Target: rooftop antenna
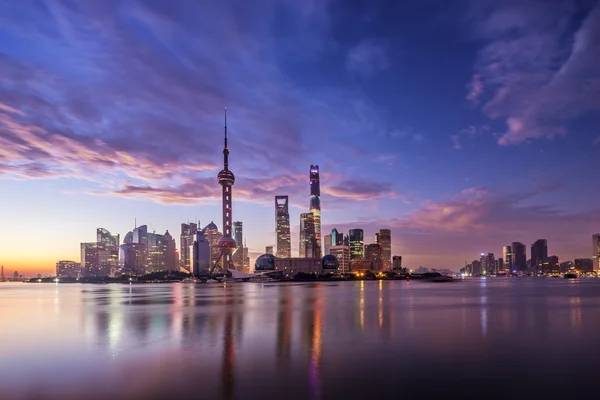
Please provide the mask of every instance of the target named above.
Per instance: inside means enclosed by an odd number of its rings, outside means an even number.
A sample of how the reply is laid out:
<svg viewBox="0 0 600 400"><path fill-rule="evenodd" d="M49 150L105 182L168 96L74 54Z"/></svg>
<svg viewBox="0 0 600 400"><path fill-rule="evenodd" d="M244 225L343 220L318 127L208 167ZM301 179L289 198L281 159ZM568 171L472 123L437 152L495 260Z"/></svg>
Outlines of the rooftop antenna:
<svg viewBox="0 0 600 400"><path fill-rule="evenodd" d="M137 220L135 216L134 219L134 229L137 229Z"/></svg>

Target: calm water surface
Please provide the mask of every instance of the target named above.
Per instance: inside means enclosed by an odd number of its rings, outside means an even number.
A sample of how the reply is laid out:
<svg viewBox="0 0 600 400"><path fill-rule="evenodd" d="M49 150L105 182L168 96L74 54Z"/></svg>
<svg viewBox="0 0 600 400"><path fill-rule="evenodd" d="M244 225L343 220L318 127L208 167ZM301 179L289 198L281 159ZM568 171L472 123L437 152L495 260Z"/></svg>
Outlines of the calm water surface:
<svg viewBox="0 0 600 400"><path fill-rule="evenodd" d="M600 366L600 279L572 280L545 278L499 278L466 280L453 283L381 281L304 284L158 284L154 285L0 284L0 399L193 398L430 398L447 397L508 399L567 396L574 399L596 392Z"/></svg>

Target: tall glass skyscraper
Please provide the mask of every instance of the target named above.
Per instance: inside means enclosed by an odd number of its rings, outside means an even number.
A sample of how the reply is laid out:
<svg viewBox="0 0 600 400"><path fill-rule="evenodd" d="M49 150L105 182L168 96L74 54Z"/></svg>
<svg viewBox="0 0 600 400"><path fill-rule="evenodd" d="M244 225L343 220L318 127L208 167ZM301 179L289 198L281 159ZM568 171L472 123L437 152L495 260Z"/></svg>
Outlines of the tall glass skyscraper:
<svg viewBox="0 0 600 400"><path fill-rule="evenodd" d="M349 237L350 257L351 260L358 259L364 259L364 233L362 229L350 229L348 237Z"/></svg>
<svg viewBox="0 0 600 400"><path fill-rule="evenodd" d="M313 243L315 240L315 232L314 215L311 213L302 213L300 216L299 243L299 257L303 258L308 257L314 257Z"/></svg>
<svg viewBox="0 0 600 400"><path fill-rule="evenodd" d="M194 237L196 233L198 225L195 223L181 223L180 246L180 267L190 272L192 271L192 255L190 250L192 245L194 241Z"/></svg>
<svg viewBox="0 0 600 400"><path fill-rule="evenodd" d="M382 248L382 268L385 270L391 270L392 262L391 257L392 259L391 242L391 229L380 229L378 237L378 242Z"/></svg>
<svg viewBox="0 0 600 400"><path fill-rule="evenodd" d="M275 196L275 209L277 250L276 256L279 258L291 258L291 247L290 226L289 213L288 196Z"/></svg>
<svg viewBox="0 0 600 400"><path fill-rule="evenodd" d="M513 270L522 271L526 269L526 249L524 244L520 242L514 242L511 244L512 254Z"/></svg>
<svg viewBox="0 0 600 400"><path fill-rule="evenodd" d="M504 263L503 267L504 271L508 273L508 274L512 273L513 269L513 258L512 249L510 245L503 247L503 263Z"/></svg>
<svg viewBox="0 0 600 400"><path fill-rule="evenodd" d="M320 186L319 169L318 165L310 165L310 171L309 175L310 181L310 211L313 215L314 221L314 233L317 245L319 250L319 255L321 252L321 215L320 192Z"/></svg>

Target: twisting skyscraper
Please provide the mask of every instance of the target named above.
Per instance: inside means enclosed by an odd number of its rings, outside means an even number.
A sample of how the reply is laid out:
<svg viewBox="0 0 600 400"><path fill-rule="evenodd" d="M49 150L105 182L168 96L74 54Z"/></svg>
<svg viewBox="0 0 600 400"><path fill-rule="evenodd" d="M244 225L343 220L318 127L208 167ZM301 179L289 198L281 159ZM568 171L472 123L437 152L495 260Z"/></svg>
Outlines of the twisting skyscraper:
<svg viewBox="0 0 600 400"><path fill-rule="evenodd" d="M277 257L282 258L291 258L291 249L290 226L288 202L288 196L275 196L276 216L276 229L277 251Z"/></svg>
<svg viewBox="0 0 600 400"><path fill-rule="evenodd" d="M228 169L228 157L229 153L227 139L227 132L226 109L225 110L224 139L224 147L223 151L224 159L224 169L218 173L218 182L222 187L222 202L223 224L223 236L219 239L218 244L221 254L223 270L232 269L232 261L231 256L236 247L236 241L231 237L232 219L232 187L235 181L234 174ZM212 269L217 266L211 266Z"/></svg>
<svg viewBox="0 0 600 400"><path fill-rule="evenodd" d="M321 215L320 192L320 188L319 169L318 165L310 165L310 211L313 215L314 221L314 232L316 243L320 254L321 250Z"/></svg>

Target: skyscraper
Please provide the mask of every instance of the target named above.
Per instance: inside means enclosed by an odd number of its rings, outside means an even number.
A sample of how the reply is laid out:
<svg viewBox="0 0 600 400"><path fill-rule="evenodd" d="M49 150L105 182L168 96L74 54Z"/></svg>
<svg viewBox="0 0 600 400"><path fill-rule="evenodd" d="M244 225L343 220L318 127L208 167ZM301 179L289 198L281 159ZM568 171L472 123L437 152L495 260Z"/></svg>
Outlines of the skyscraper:
<svg viewBox="0 0 600 400"><path fill-rule="evenodd" d="M269 254L273 255L274 254L273 251L273 246L265 246L265 254Z"/></svg>
<svg viewBox="0 0 600 400"><path fill-rule="evenodd" d="M327 235L325 235L323 239L324 239L324 253L325 255L329 255L330 254L331 240L331 235L329 234Z"/></svg>
<svg viewBox="0 0 600 400"><path fill-rule="evenodd" d="M233 221L234 238L236 242L236 248L233 254L232 259L236 269L241 271L243 270L244 260L243 223L240 221Z"/></svg>
<svg viewBox="0 0 600 400"><path fill-rule="evenodd" d="M541 272L543 267L544 262L547 260L548 256L547 239L539 239L531 245L531 267L537 272Z"/></svg>
<svg viewBox="0 0 600 400"><path fill-rule="evenodd" d="M350 258L351 260L364 258L364 233L362 229L351 229L348 236L349 238Z"/></svg>
<svg viewBox="0 0 600 400"><path fill-rule="evenodd" d="M97 238L96 242L85 243L81 243L81 272L83 277L99 277L114 276L118 273L119 265L119 235L113 235L107 230L103 228L97 228Z"/></svg>
<svg viewBox="0 0 600 400"><path fill-rule="evenodd" d="M382 248L382 261L384 270L391 270L391 261L392 263L391 256L391 229L380 229L378 237L378 242Z"/></svg>
<svg viewBox="0 0 600 400"><path fill-rule="evenodd" d="M179 261L177 255L176 243L174 238L169 234L168 229L164 235L166 242L166 269L169 271L176 272L180 270Z"/></svg>
<svg viewBox="0 0 600 400"><path fill-rule="evenodd" d="M67 277L70 278L78 278L80 274L80 264L73 261L64 260L57 262L56 267L56 276L59 278Z"/></svg>
<svg viewBox="0 0 600 400"><path fill-rule="evenodd" d="M600 269L599 267L600 255L600 233L592 235L593 243L593 257L592 257L594 265L594 270L597 271Z"/></svg>
<svg viewBox="0 0 600 400"><path fill-rule="evenodd" d="M236 241L231 237L232 219L232 187L235 181L234 174L228 169L228 156L229 154L227 138L227 132L226 109L225 110L224 139L224 147L223 151L224 161L224 167L217 176L218 182L222 187L222 204L223 226L223 235L218 242L218 246L221 251L222 264L225 271L233 267L232 262L232 253L236 247Z"/></svg>
<svg viewBox="0 0 600 400"><path fill-rule="evenodd" d="M344 239L343 234L338 232L336 228L333 228L331 232L331 246L339 246L344 245Z"/></svg>
<svg viewBox="0 0 600 400"><path fill-rule="evenodd" d="M313 243L315 239L315 234L314 215L311 213L302 213L300 216L299 243L299 257L303 258L308 257L312 258L314 255Z"/></svg>
<svg viewBox="0 0 600 400"><path fill-rule="evenodd" d="M218 247L218 243L223 234L219 231L217 225L212 221L202 229L204 237L207 239L210 246L210 269L214 269L217 265L216 265L220 258L221 252L220 248Z"/></svg>
<svg viewBox="0 0 600 400"><path fill-rule="evenodd" d="M512 250L510 245L503 247L503 258L504 262L503 269L508 273L512 273L513 269L513 263Z"/></svg>
<svg viewBox="0 0 600 400"><path fill-rule="evenodd" d="M276 229L277 249L276 256L279 258L291 258L291 248L290 225L288 203L288 196L275 196L276 220Z"/></svg>
<svg viewBox="0 0 600 400"><path fill-rule="evenodd" d="M349 268L350 260L350 250L348 246L339 245L337 246L330 246L330 254L335 256L338 260L339 264L338 271L342 273L346 273L350 271L350 266Z"/></svg>
<svg viewBox="0 0 600 400"><path fill-rule="evenodd" d="M481 267L482 271L482 274L489 275L494 275L497 273L496 268L495 258L493 253L481 253L480 262Z"/></svg>
<svg viewBox="0 0 600 400"><path fill-rule="evenodd" d="M383 250L382 246L378 243L374 243L366 246L365 255L365 259L369 261L371 265L371 269L374 271L382 271L384 263L383 262Z"/></svg>
<svg viewBox="0 0 600 400"><path fill-rule="evenodd" d="M511 245L512 254L513 270L520 271L525 271L527 262L526 257L526 249L524 244L520 242L513 242Z"/></svg>
<svg viewBox="0 0 600 400"><path fill-rule="evenodd" d="M209 272L211 265L211 249L210 244L207 238L206 238L202 229L198 229L195 235L195 240L192 245L192 255L193 273L196 275L205 275Z"/></svg>
<svg viewBox="0 0 600 400"><path fill-rule="evenodd" d="M321 215L320 192L320 186L319 169L318 165L310 165L310 171L309 175L310 181L310 211L313 215L314 221L314 234L319 251L319 256L321 252Z"/></svg>
<svg viewBox="0 0 600 400"><path fill-rule="evenodd" d="M191 272L192 268L192 256L190 252L191 246L193 244L198 225L195 223L181 223L180 246L180 267L186 271Z"/></svg>

